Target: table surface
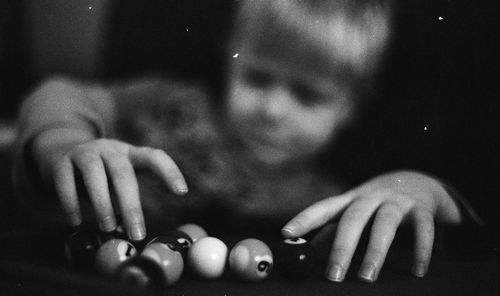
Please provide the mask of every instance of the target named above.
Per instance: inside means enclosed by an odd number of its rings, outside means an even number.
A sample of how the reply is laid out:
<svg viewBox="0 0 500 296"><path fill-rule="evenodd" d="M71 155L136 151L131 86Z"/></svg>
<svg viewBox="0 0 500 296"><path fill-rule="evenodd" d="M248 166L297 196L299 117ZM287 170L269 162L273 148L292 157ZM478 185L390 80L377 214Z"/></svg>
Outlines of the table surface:
<svg viewBox="0 0 500 296"><path fill-rule="evenodd" d="M5 182L0 186L0 295L90 295L94 296L123 295L272 295L435 295L500 295L499 278L499 260L498 253L491 252L464 257L455 256L435 251L428 274L423 278L416 278L409 273L412 256L411 247L397 247L392 248L377 282L369 284L359 281L355 276L363 252L358 253L344 283L335 283L325 280L322 274L324 267L318 266L317 274L308 279L300 281L289 281L280 276L279 272L273 272L269 278L259 283L246 283L238 281L227 272L220 279L209 281L197 279L186 275L173 286L163 289L144 291L103 278L94 273L84 273L73 270L64 264L63 246L65 238L61 229L53 225L27 218L25 213L12 204L12 192ZM230 247L239 239L248 238L239 233L221 233L219 237ZM261 238L272 247L281 241L279 236Z"/></svg>
<svg viewBox="0 0 500 296"><path fill-rule="evenodd" d="M173 287L145 291L103 278L94 273L85 273L73 270L64 264L62 247L64 240L60 235L46 235L51 232L46 229L37 229L30 231L4 233L1 238L0 275L0 295L116 295L263 295L427 295L499 295L499 286L498 257L493 253L466 259L446 256L439 252L435 252L428 274L423 278L416 278L409 273L412 251L401 247L391 251L377 282L369 284L360 281L355 277L355 272L359 266L359 259L354 261L351 271L343 283L335 283L325 280L321 273L323 268L318 268L318 272L308 279L296 281L290 281L284 278L277 272L273 272L270 277L259 283L250 283L240 282L227 271L221 278L214 280L201 280L185 274ZM237 236L232 235L220 237L230 246L236 242Z"/></svg>

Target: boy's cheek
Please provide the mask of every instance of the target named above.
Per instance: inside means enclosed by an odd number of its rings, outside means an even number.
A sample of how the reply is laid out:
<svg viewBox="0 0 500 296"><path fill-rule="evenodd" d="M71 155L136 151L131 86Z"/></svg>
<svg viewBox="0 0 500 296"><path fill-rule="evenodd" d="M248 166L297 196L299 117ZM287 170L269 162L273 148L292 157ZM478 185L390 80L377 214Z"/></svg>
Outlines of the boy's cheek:
<svg viewBox="0 0 500 296"><path fill-rule="evenodd" d="M309 141L316 142L322 142L327 141L329 137L335 134L342 124L342 120L340 120L333 113L329 112L321 115L319 114L315 116L309 120L304 120L301 124L302 128L302 132L305 137L309 138Z"/></svg>
<svg viewBox="0 0 500 296"><path fill-rule="evenodd" d="M242 115L253 112L256 104L255 95L253 95L251 90L247 88L240 84L234 84L227 100L227 112L234 115Z"/></svg>

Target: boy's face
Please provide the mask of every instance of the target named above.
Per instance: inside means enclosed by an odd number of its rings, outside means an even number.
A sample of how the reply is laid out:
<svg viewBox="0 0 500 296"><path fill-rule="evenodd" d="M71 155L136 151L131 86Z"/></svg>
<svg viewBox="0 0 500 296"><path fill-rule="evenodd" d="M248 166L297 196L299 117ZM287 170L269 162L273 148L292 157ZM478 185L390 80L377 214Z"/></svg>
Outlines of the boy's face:
<svg viewBox="0 0 500 296"><path fill-rule="evenodd" d="M255 53L251 52L241 53L230 65L229 90L226 109L230 122L250 151L260 161L264 164L275 166L281 166L299 160L308 159L327 144L348 121L353 111L353 100L351 89L345 81L341 81L341 74L327 74L312 70L302 66L293 61Z"/></svg>

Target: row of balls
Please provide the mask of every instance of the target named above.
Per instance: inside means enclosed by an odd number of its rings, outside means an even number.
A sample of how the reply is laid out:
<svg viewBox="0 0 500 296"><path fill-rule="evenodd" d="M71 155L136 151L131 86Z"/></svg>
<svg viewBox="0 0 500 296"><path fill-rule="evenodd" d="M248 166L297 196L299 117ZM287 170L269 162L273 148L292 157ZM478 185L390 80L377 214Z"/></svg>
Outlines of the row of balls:
<svg viewBox="0 0 500 296"><path fill-rule="evenodd" d="M265 279L273 271L274 263L273 253L267 244L260 240L253 238L248 238L240 241L233 246L230 251L223 241L215 237L209 236L203 228L194 224L184 224L176 229L142 244L133 243L127 240L125 234L120 230L104 236L96 236L94 232L85 229L81 229L72 233L67 240L65 250L67 258L72 265L78 268L93 267L101 274L114 278L120 281L142 286L169 286L179 281L186 268L198 277L204 279L215 279L223 275L227 265L231 272L241 280L253 282ZM314 251L311 245L303 238L285 239L280 246L278 259L282 274L290 278L300 278L305 277L312 272L314 256Z"/></svg>

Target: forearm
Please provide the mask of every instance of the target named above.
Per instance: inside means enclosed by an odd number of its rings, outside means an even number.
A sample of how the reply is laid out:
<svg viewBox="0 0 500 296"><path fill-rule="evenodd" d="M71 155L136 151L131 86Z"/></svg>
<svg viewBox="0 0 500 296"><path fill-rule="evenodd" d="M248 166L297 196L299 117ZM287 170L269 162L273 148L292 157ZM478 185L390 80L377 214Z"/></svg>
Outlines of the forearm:
<svg viewBox="0 0 500 296"><path fill-rule="evenodd" d="M19 134L15 146L15 161L14 176L18 189L32 186L36 188L42 178L45 184L51 178L48 171L51 152L55 149L104 136L111 132L113 124L113 102L105 89L76 82L66 78L60 77L46 81L24 101L19 114L18 121Z"/></svg>
<svg viewBox="0 0 500 296"><path fill-rule="evenodd" d="M59 126L71 126L83 129L94 129L93 132L98 133L105 133L110 128L113 117L112 107L113 103L105 89L97 86L93 86L77 82L64 77L56 77L45 82L22 103L18 119L19 130L21 138L29 137L46 129L55 128Z"/></svg>

